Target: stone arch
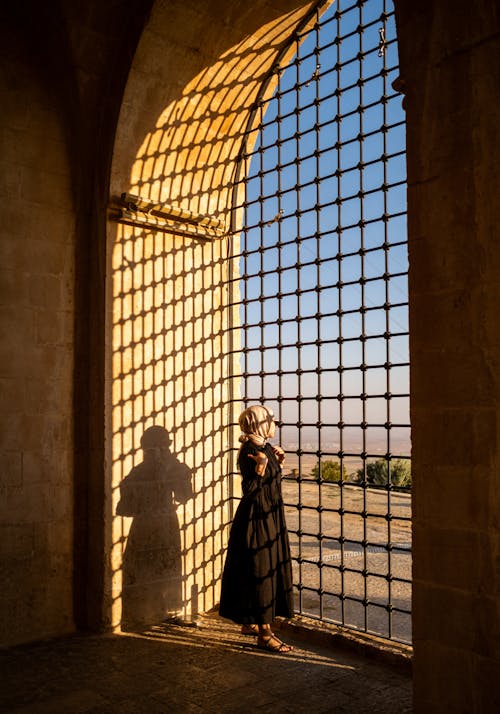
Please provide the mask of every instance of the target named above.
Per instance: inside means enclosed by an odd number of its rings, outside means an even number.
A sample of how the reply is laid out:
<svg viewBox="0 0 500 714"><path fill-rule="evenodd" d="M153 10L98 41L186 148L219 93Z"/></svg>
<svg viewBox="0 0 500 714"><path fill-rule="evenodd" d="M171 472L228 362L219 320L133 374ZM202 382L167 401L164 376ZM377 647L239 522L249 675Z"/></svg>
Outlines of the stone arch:
<svg viewBox="0 0 500 714"><path fill-rule="evenodd" d="M143 199L200 216L199 234L207 221L217 221L221 232L209 240L181 235L164 224L161 230L110 221L108 236L108 319L107 460L110 470L106 479L109 499L106 517L107 552L111 553L106 581L110 583L104 606L114 626L121 622L122 564L131 521L116 515L122 480L143 462L139 446L143 432L153 425L164 427L170 435L172 453L190 472L194 492L177 510L182 574L179 583L183 617L216 604L228 521L229 495L227 448L229 444L232 360L237 338L231 327L235 315L228 311L228 278L231 267L231 214L233 181L243 135L256 98L271 67L299 24L303 23L318 3L294 1L272 4L218 3L217 7L157 2L139 43L126 88L117 130L111 178L111 199L116 202L122 193L139 195ZM157 573L159 560L169 559L167 542L156 532L148 535L157 545L147 551ZM152 592L147 575L134 572L135 586ZM164 579L179 578L167 566ZM172 563L180 556L170 549ZM146 504L150 514L156 511L152 503Z"/></svg>

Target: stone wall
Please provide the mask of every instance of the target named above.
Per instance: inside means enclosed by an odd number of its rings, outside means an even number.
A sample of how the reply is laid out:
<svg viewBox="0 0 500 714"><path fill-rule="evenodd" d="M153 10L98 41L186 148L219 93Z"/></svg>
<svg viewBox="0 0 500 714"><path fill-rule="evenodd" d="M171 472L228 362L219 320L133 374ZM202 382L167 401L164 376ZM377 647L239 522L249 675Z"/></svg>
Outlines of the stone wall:
<svg viewBox="0 0 500 714"><path fill-rule="evenodd" d="M105 227L112 142L124 84L150 2L138 0L111 3L35 2L31 0L6 0L0 6L0 99L1 163L0 198L2 350L0 359L2 411L2 464L0 485L1 559L2 580L0 642L6 645L65 633L75 628L102 627L104 500L104 329L104 266L100 248L105 245Z"/></svg>
<svg viewBox="0 0 500 714"><path fill-rule="evenodd" d="M410 314L411 396L413 499L413 587L414 703L416 712L487 712L499 710L493 683L498 674L499 512L499 363L500 245L498 224L500 93L500 18L497 2L471 3L446 1L433 4L397 3L397 14L402 87L406 95L407 127Z"/></svg>
<svg viewBox="0 0 500 714"><path fill-rule="evenodd" d="M2 325L0 368L1 418L0 520L1 581L0 596L0 643L9 644L62 633L73 629L72 603L73 459L73 321L74 235L75 231L70 170L64 129L47 79L39 69L39 58L19 25L2 20L2 62L0 68L0 246L0 306Z"/></svg>

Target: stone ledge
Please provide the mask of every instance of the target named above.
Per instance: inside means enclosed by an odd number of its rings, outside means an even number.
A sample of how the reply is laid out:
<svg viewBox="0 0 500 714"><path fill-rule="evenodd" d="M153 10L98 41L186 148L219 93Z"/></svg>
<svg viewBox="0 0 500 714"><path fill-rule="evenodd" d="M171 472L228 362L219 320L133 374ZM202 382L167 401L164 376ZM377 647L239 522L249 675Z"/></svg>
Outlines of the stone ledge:
<svg viewBox="0 0 500 714"><path fill-rule="evenodd" d="M292 620L278 619L273 627L278 630L291 632L300 639L306 642L352 651L359 655L379 661L399 669L411 675L412 665L413 648L409 645L402 643L391 641L373 634L352 630L341 626L323 622L302 616L297 616Z"/></svg>

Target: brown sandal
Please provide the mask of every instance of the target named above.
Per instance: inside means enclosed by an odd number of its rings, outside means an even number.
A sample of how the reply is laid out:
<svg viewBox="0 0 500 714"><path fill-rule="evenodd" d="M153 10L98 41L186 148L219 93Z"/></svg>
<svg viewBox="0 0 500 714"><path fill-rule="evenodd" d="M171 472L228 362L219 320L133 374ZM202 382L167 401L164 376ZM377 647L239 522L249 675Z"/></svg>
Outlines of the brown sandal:
<svg viewBox="0 0 500 714"><path fill-rule="evenodd" d="M267 651L275 653L288 653L293 651L293 647L283 642L277 637L273 634L263 639L259 639L258 644L257 642L258 647ZM272 644L273 642L278 644Z"/></svg>
<svg viewBox="0 0 500 714"><path fill-rule="evenodd" d="M247 636L258 636L259 632L259 630L258 625L254 624L244 624L241 628L241 634Z"/></svg>

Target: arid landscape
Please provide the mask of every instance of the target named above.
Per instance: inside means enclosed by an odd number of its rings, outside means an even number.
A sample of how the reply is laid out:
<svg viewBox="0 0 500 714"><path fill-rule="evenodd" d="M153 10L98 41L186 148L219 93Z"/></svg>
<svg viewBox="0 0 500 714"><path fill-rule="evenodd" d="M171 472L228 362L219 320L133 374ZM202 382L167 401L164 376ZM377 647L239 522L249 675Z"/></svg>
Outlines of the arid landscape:
<svg viewBox="0 0 500 714"><path fill-rule="evenodd" d="M411 611L411 497L409 493L391 492L345 484L341 487L335 484L318 484L305 481L290 480L291 473L286 468L284 472L283 491L294 567L294 582L312 589L296 590L296 609L303 614L336 622L404 642L411 642L411 618L409 614L393 611L390 615L386 606ZM347 598L368 599L368 605ZM317 591L321 588L324 593L321 599ZM296 562L299 554L305 562ZM323 536L321 541L317 536L320 532ZM342 565L346 568L342 574L340 569ZM341 593L346 596L342 604ZM319 506L326 510L318 511Z"/></svg>

